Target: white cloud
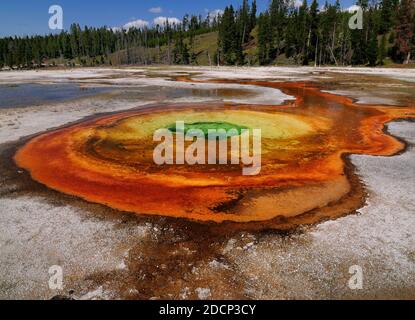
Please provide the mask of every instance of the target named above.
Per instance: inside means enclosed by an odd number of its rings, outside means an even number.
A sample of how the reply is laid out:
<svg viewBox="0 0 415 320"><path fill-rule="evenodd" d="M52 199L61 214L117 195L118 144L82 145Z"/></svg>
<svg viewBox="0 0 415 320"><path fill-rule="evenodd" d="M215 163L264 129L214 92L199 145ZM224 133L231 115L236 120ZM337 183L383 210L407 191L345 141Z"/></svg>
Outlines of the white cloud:
<svg viewBox="0 0 415 320"><path fill-rule="evenodd" d="M149 26L149 22L145 20L139 19L126 23L123 27L123 29L128 30L132 28L142 29Z"/></svg>
<svg viewBox="0 0 415 320"><path fill-rule="evenodd" d="M295 8L300 8L302 6L303 2L302 0L293 0L292 3Z"/></svg>
<svg viewBox="0 0 415 320"><path fill-rule="evenodd" d="M148 10L150 13L159 13L163 12L163 11L162 7L153 7Z"/></svg>
<svg viewBox="0 0 415 320"><path fill-rule="evenodd" d="M164 26L167 22L168 21L170 25L174 24L178 25L181 24L181 20L175 17L165 17L159 16L161 17L158 17L153 20L153 24L156 25Z"/></svg>
<svg viewBox="0 0 415 320"><path fill-rule="evenodd" d="M360 10L361 7L357 5L353 5L349 7L344 9L344 11L351 13L355 13L355 12Z"/></svg>
<svg viewBox="0 0 415 320"><path fill-rule="evenodd" d="M224 12L222 9L214 9L216 10L209 11L208 14L210 20L214 20L212 19L219 17L217 16L222 16Z"/></svg>

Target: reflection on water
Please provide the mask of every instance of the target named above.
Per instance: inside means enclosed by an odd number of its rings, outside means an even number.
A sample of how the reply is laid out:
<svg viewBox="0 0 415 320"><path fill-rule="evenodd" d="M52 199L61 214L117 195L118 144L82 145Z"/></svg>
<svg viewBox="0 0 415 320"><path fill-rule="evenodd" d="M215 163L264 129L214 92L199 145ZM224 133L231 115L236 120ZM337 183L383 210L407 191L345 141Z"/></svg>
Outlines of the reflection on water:
<svg viewBox="0 0 415 320"><path fill-rule="evenodd" d="M0 108L4 109L9 108L19 108L39 105L54 102L59 102L111 92L115 98L131 100L143 100L154 99L159 101L186 98L190 97L194 99L203 98L218 100L234 98L249 97L254 95L252 91L238 89L240 90L226 88L212 89L183 88L148 86L143 87L111 86L82 87L78 84L74 83L48 84L25 83L16 85L0 85Z"/></svg>
<svg viewBox="0 0 415 320"><path fill-rule="evenodd" d="M67 83L57 84L40 84L24 83L26 84L12 85L0 85L0 108L10 108L31 106L51 102L58 102L88 96L90 96L109 91L111 88L100 87L96 88L88 87L87 89L76 84Z"/></svg>
<svg viewBox="0 0 415 320"><path fill-rule="evenodd" d="M236 89L222 88L214 89L184 88L166 87L154 86L149 86L145 87L117 87L117 93L119 98L126 98L130 100L136 99L137 100L146 100L150 97L152 99L156 99L160 101L165 100L170 100L184 98L188 97L193 99L204 98L215 99L219 100L237 98L246 98L256 95L251 91L242 89Z"/></svg>

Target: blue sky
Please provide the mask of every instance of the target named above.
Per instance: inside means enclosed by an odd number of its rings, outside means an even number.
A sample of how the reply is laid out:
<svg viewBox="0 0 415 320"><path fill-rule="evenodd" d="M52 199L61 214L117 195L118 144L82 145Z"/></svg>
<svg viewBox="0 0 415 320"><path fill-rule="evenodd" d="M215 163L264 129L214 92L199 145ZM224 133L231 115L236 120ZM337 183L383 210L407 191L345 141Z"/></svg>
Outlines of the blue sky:
<svg viewBox="0 0 415 320"><path fill-rule="evenodd" d="M117 1L98 0L2 0L0 6L0 37L15 35L23 36L24 35L43 34L50 33L48 26L48 22L50 17L48 10L51 5L59 5L63 8L64 14L64 28L67 29L71 23L76 22L82 25L97 26L120 27L131 21L138 20L148 21L151 24L156 17L178 17L180 20L185 13L206 15L206 12L218 9L222 9L227 5L232 4L238 6L243 0L211 0L207 1L193 0L115 0ZM263 10L269 2L269 0L257 0L259 9ZM343 7L350 6L355 0L340 0ZM321 4L325 1L320 0Z"/></svg>

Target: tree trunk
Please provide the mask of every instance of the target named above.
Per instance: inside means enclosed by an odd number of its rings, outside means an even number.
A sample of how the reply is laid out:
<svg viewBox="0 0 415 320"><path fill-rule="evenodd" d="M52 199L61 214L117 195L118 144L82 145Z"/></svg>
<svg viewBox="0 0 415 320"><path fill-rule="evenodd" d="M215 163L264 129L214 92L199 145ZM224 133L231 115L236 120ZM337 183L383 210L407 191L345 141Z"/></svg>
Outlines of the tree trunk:
<svg viewBox="0 0 415 320"><path fill-rule="evenodd" d="M337 59L336 59L333 51L331 47L329 45L329 49L331 54L336 66L338 66L338 64Z"/></svg>
<svg viewBox="0 0 415 320"><path fill-rule="evenodd" d="M243 46L245 42L245 38L246 28L246 24L244 24L244 26L242 40L241 46Z"/></svg>
<svg viewBox="0 0 415 320"><path fill-rule="evenodd" d="M406 59L405 58L404 64L406 64L404 65L409 64L411 56L411 52L409 52Z"/></svg>

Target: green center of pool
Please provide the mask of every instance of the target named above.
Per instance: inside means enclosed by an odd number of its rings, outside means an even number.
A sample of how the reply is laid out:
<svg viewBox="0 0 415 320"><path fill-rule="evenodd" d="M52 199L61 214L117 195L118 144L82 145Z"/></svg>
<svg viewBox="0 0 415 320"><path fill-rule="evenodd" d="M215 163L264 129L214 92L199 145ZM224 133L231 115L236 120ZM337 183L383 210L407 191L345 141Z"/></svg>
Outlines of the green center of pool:
<svg viewBox="0 0 415 320"><path fill-rule="evenodd" d="M184 128L184 134L186 134L192 130L199 130L203 132L205 138L208 138L209 130L225 130L227 133L227 137L237 136L241 135L243 129L248 129L248 127L234 124L226 122L195 122L193 123L185 123ZM178 132L175 123L174 125L168 126L168 130L174 133Z"/></svg>

